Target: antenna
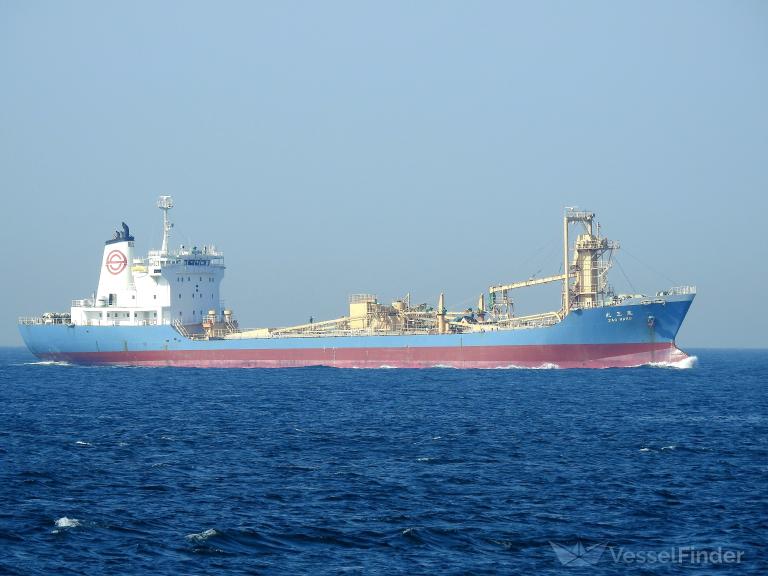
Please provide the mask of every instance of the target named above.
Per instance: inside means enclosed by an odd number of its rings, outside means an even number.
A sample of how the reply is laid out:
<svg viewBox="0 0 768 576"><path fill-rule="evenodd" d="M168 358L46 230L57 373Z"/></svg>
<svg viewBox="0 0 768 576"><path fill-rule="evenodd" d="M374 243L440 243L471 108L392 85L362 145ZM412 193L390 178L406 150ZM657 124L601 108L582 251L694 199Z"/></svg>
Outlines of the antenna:
<svg viewBox="0 0 768 576"><path fill-rule="evenodd" d="M173 206L173 201L170 195L159 196L157 203L157 207L163 210L163 237L161 251L162 255L167 255L168 251L168 241L171 229L173 225L168 218L168 212Z"/></svg>

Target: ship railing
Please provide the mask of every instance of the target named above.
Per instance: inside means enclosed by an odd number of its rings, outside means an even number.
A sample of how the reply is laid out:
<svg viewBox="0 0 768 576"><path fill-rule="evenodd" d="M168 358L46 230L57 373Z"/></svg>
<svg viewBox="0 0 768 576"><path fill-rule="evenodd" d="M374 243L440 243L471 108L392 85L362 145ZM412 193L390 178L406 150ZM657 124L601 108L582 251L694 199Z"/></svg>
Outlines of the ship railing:
<svg viewBox="0 0 768 576"><path fill-rule="evenodd" d="M210 337L220 339L222 339L231 334L237 334L241 332L239 328L227 326L229 327L222 329L223 328L218 328L207 330L201 335L204 337Z"/></svg>
<svg viewBox="0 0 768 576"><path fill-rule="evenodd" d="M287 338L306 338L329 337L370 336L394 336L435 334L436 330L409 330L405 331L401 330L351 330L347 329L327 330L313 330L289 332L269 332L269 329L265 329L264 333L257 336L247 336L246 339L254 338L280 339ZM228 333L224 335L225 339L228 336L236 339L240 339L244 337L232 333ZM245 333L257 330L244 330Z"/></svg>
<svg viewBox="0 0 768 576"><path fill-rule="evenodd" d="M268 336L270 338L295 338L338 337L361 336L397 336L421 334L426 334L437 333L434 331L400 331L386 330L376 331L354 330L331 330L327 331L316 331L288 333L273 333Z"/></svg>
<svg viewBox="0 0 768 576"><path fill-rule="evenodd" d="M115 320L89 319L81 322L77 322L77 325L90 326L152 326L168 324L168 321L159 321L156 319L135 319ZM24 325L49 325L53 324L64 325L73 325L70 314L57 314L55 315L31 316L18 317L18 323Z"/></svg>
<svg viewBox="0 0 768 576"><path fill-rule="evenodd" d="M514 318L500 322L499 323L500 327L511 329L526 329L546 327L559 323L561 319L555 312L526 317Z"/></svg>
<svg viewBox="0 0 768 576"><path fill-rule="evenodd" d="M95 299L76 299L72 300L71 307L95 307Z"/></svg>
<svg viewBox="0 0 768 576"><path fill-rule="evenodd" d="M162 324L155 319L135 319L113 320L93 319L89 319L77 325L92 326L152 326Z"/></svg>
<svg viewBox="0 0 768 576"><path fill-rule="evenodd" d="M609 247L609 240L605 238L601 238L596 240L584 240L578 241L577 245L578 249L589 250L596 250Z"/></svg>
<svg viewBox="0 0 768 576"><path fill-rule="evenodd" d="M28 325L41 325L45 324L48 325L52 324L69 325L71 324L71 317L68 315L48 315L32 317L19 317L18 322L19 324Z"/></svg>
<svg viewBox="0 0 768 576"><path fill-rule="evenodd" d="M575 209L566 209L565 215L570 219L585 220L589 220L594 219L595 215L593 212L584 211Z"/></svg>
<svg viewBox="0 0 768 576"><path fill-rule="evenodd" d="M696 286L690 285L686 285L682 286L678 286L670 288L667 292L667 294L672 295L683 295L696 294Z"/></svg>

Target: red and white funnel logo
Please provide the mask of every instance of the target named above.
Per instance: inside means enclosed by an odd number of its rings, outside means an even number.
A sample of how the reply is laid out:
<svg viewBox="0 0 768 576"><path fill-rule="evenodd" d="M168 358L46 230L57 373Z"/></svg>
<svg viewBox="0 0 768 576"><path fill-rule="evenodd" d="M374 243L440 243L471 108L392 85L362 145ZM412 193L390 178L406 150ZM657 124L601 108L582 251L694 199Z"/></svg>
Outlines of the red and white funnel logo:
<svg viewBox="0 0 768 576"><path fill-rule="evenodd" d="M107 255L106 262L106 267L109 272L114 275L120 274L124 270L127 265L127 257L119 250L113 250Z"/></svg>

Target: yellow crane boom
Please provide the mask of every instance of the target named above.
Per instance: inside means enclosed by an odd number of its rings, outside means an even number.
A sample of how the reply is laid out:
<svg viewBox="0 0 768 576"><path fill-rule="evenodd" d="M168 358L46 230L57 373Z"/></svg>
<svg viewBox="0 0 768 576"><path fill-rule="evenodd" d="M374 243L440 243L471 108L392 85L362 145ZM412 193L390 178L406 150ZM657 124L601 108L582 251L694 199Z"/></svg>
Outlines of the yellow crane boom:
<svg viewBox="0 0 768 576"><path fill-rule="evenodd" d="M558 281L563 281L567 278L565 274L558 275L539 278L535 278L504 285L491 286L489 289L489 293L503 292L503 291L520 288L538 285ZM572 272L571 276L576 276Z"/></svg>

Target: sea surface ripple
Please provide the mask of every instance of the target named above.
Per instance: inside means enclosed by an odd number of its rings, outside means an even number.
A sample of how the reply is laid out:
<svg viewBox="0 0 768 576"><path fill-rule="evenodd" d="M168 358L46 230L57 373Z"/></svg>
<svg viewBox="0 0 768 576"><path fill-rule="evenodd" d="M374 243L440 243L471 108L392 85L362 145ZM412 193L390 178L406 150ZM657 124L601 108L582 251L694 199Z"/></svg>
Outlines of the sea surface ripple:
<svg viewBox="0 0 768 576"><path fill-rule="evenodd" d="M608 544L596 565L570 571L583 574L664 574L693 571L768 574L768 351L699 350L697 364L691 370L656 367L602 370L342 370L322 368L259 370L93 368L35 362L23 349L1 349L0 354L0 574L199 574L223 571L234 574L561 574L566 571L551 545ZM616 551L646 552L685 547L742 551L741 563L701 566L613 559Z"/></svg>

